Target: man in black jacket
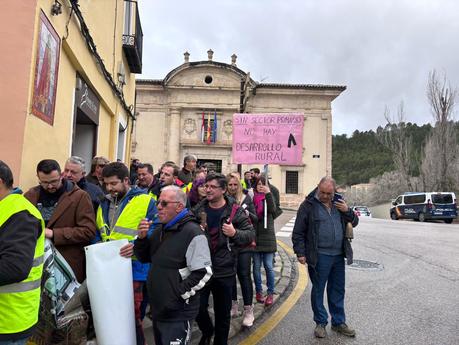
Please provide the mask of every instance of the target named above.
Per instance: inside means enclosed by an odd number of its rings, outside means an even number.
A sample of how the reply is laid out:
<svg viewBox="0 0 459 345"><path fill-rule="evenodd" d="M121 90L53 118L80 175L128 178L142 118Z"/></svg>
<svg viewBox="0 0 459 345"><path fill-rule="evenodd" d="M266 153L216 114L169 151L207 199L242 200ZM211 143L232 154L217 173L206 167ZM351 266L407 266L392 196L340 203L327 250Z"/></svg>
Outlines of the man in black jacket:
<svg viewBox="0 0 459 345"><path fill-rule="evenodd" d="M237 205L234 200L226 197L227 182L225 176L221 174L209 174L205 179L206 198L193 209L193 213L200 219L201 225L209 241L212 261L213 277L209 284L201 292L201 301L199 312L196 320L202 333L202 337L199 344L204 345L210 344L211 338L215 330L214 345L227 345L230 326L230 312L232 304L232 289L236 273L235 262L237 254L233 250L234 246L247 246L254 240L255 236L254 230L247 215L242 208ZM215 314L215 328L213 325L208 312L208 302L211 291L213 296L213 306Z"/></svg>
<svg viewBox="0 0 459 345"><path fill-rule="evenodd" d="M328 314L323 304L324 291L326 285L329 310L331 316L332 330L351 337L355 337L355 331L347 326L344 308L345 282L345 271L344 260L346 256L348 264L352 264L352 250L349 238L346 237L346 224L350 223L355 227L358 223L358 218L342 199L334 199L336 186L335 181L329 177L323 177L317 188L307 197L298 210L292 236L293 248L300 263L308 265L309 276L312 283L311 304L316 324L314 335L318 338L326 337L326 326L328 322Z"/></svg>
<svg viewBox="0 0 459 345"><path fill-rule="evenodd" d="M150 298L154 335L156 345L183 344L189 344L191 332L191 323L198 313L199 307L199 292L209 280L212 274L210 254L207 240L194 216L185 208L186 202L186 195L178 186L167 186L162 189L160 197L157 201L159 219L162 225L159 231L154 231L150 239L146 238L151 221L145 219L141 221L138 232L138 238L135 242L134 251L137 258L142 262L152 262L148 278L148 294Z"/></svg>
<svg viewBox="0 0 459 345"><path fill-rule="evenodd" d="M38 211L33 205L22 196L22 192L18 189L13 190L13 175L10 169L4 162L0 160L0 344L25 344L34 331L38 319L40 299L40 282L43 266L44 234L44 224Z"/></svg>

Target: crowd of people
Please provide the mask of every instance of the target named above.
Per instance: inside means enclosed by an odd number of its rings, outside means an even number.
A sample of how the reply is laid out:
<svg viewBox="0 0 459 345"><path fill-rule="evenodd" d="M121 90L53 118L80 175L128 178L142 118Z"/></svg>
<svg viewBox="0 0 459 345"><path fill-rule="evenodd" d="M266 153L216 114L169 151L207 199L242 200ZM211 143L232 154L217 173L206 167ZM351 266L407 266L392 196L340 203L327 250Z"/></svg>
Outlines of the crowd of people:
<svg viewBox="0 0 459 345"><path fill-rule="evenodd" d="M153 331L156 345L169 344L173 341L190 342L192 321L196 321L202 333L200 344L221 344L227 344L231 318L242 313L242 326L251 327L254 321L253 304L255 286L255 301L268 307L273 303L274 283L273 265L276 248L274 221L282 212L279 203L279 192L256 167L241 175L237 172L231 172L226 176L218 172L212 163L197 167L197 157L187 154L181 168L173 161L164 162L156 172L151 164L133 160L129 168L121 162L111 162L103 157L93 157L89 174L85 174L86 165L82 158L73 156L66 160L63 170L57 161L50 159L41 160L36 167L38 185L23 193L19 188L14 188L12 170L0 160L0 317L5 309L12 310L0 322L0 344L8 341L23 345L34 332L39 317L40 289L40 278L43 267L44 238L49 239L66 260L81 284L86 278L86 267L84 247L95 243L123 239L130 242L121 248L120 255L132 261L135 319L137 344L146 344L142 321L148 310L153 322ZM240 283L243 307L239 309L236 276ZM208 312L210 293L213 297L214 323ZM263 291L261 265L265 269L267 290Z"/></svg>

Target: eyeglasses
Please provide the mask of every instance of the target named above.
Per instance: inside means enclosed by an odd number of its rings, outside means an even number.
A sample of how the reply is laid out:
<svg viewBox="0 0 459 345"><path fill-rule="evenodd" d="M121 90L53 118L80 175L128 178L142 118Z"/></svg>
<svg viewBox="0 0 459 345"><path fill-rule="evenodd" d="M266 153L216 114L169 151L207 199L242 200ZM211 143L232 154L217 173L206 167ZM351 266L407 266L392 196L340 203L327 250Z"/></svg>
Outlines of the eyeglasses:
<svg viewBox="0 0 459 345"><path fill-rule="evenodd" d="M205 189L209 189L214 190L218 188L222 188L221 187L217 185L213 185L205 184L204 187Z"/></svg>
<svg viewBox="0 0 459 345"><path fill-rule="evenodd" d="M169 203L181 203L178 201L171 201L161 200L157 200L156 203L157 206L161 205L161 207L167 207Z"/></svg>
<svg viewBox="0 0 459 345"><path fill-rule="evenodd" d="M61 180L60 178L55 180L49 181L40 181L39 179L39 184L44 187L51 185L52 186L57 186Z"/></svg>

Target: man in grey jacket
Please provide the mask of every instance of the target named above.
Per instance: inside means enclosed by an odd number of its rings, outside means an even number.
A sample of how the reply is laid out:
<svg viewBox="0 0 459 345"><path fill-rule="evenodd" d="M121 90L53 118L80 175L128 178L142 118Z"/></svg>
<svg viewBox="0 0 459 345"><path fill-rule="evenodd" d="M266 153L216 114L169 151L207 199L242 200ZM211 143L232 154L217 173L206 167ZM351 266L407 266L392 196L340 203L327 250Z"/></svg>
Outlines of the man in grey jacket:
<svg viewBox="0 0 459 345"><path fill-rule="evenodd" d="M317 338L326 338L326 326L328 322L328 313L324 306L323 301L325 286L327 286L327 296L332 325L331 329L346 336L354 337L356 332L347 325L344 308L345 284L345 271L344 260L346 256L348 264L352 264L352 249L350 245L350 239L346 237L346 224L350 223L355 227L358 223L358 218L348 206L344 200L335 198L336 183L331 177L323 177L318 186L306 199L301 205L298 211L292 236L293 247L299 262L308 265L309 276L312 283L311 302L316 327L314 333Z"/></svg>

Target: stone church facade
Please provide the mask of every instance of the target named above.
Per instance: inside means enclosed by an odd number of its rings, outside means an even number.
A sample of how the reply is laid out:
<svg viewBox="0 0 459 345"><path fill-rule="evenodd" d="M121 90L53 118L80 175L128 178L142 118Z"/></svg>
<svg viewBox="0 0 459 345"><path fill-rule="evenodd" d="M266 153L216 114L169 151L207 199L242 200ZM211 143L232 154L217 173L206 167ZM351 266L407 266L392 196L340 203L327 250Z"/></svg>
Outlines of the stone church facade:
<svg viewBox="0 0 459 345"><path fill-rule="evenodd" d="M332 135L332 119L331 102L347 87L327 85L259 83L253 80L248 73L238 68L236 64L236 55L232 55L230 64L213 61L213 52L209 49L207 61L190 62L188 53L184 53L185 59L183 64L169 72L165 78L160 80L137 80L137 90L136 107L138 113L133 135L132 156L143 162L152 163L156 171L165 160L171 160L182 166L184 155L193 154L198 157L198 163L211 162L224 174L237 170L237 164L232 163L232 117L234 113L304 113L303 146L303 164L296 166L269 165L270 182L280 189L282 206L296 207L306 194L312 190L322 176L331 175ZM203 112L206 123L209 119L213 124L215 113L217 118L216 141L209 144L202 137L201 131ZM253 167L264 168L261 166L243 164L242 173Z"/></svg>

